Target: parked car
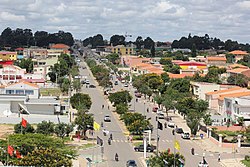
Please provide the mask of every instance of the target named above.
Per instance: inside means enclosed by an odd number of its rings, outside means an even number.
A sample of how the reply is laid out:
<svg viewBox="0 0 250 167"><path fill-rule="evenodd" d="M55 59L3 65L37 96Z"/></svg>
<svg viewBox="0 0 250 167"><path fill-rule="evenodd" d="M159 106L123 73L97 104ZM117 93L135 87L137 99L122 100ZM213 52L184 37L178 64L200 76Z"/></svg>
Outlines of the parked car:
<svg viewBox="0 0 250 167"><path fill-rule="evenodd" d="M126 167L137 167L137 165L135 161L136 160L128 160L126 163Z"/></svg>
<svg viewBox="0 0 250 167"><path fill-rule="evenodd" d="M163 113L158 113L157 115L158 119L164 119L165 118Z"/></svg>
<svg viewBox="0 0 250 167"><path fill-rule="evenodd" d="M164 114L162 109L159 109L155 112L158 114Z"/></svg>
<svg viewBox="0 0 250 167"><path fill-rule="evenodd" d="M87 81L83 80L82 79L81 84L85 84L86 82Z"/></svg>
<svg viewBox="0 0 250 167"><path fill-rule="evenodd" d="M96 88L96 86L94 85L89 85L89 88Z"/></svg>
<svg viewBox="0 0 250 167"><path fill-rule="evenodd" d="M87 84L90 84L90 81L89 80L85 80L86 85Z"/></svg>
<svg viewBox="0 0 250 167"><path fill-rule="evenodd" d="M104 120L104 122L111 122L111 117L109 115L105 115Z"/></svg>
<svg viewBox="0 0 250 167"><path fill-rule="evenodd" d="M134 147L134 150L138 152L143 152L144 150L144 146L142 143L141 145ZM146 147L146 151L149 152L153 152L156 148L156 146L150 145L148 144Z"/></svg>
<svg viewBox="0 0 250 167"><path fill-rule="evenodd" d="M122 84L123 83L127 82L125 80L121 80Z"/></svg>
<svg viewBox="0 0 250 167"><path fill-rule="evenodd" d="M168 127L173 128L175 127L175 123L171 122L168 122Z"/></svg>
<svg viewBox="0 0 250 167"><path fill-rule="evenodd" d="M126 83L125 82L124 87L128 87L128 84Z"/></svg>
<svg viewBox="0 0 250 167"><path fill-rule="evenodd" d="M187 132L185 132L181 134L181 138L186 139L190 139L190 134Z"/></svg>
<svg viewBox="0 0 250 167"><path fill-rule="evenodd" d="M116 81L115 80L114 85L118 85L118 81Z"/></svg>
<svg viewBox="0 0 250 167"><path fill-rule="evenodd" d="M184 133L183 129L181 128L176 128L176 133L180 134Z"/></svg>
<svg viewBox="0 0 250 167"><path fill-rule="evenodd" d="M159 107L153 107L152 110L152 112L157 112L158 108Z"/></svg>
<svg viewBox="0 0 250 167"><path fill-rule="evenodd" d="M142 94L141 96L141 93L137 92L136 94L135 92L135 96L138 98L141 98Z"/></svg>

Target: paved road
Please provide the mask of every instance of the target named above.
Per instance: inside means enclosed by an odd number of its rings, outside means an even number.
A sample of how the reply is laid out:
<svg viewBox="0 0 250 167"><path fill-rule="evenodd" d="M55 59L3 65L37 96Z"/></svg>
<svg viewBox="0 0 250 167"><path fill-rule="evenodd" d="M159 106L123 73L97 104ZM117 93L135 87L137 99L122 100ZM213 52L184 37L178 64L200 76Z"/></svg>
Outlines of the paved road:
<svg viewBox="0 0 250 167"><path fill-rule="evenodd" d="M190 167L196 166L203 158L203 155L205 155L205 158L209 165L213 167L217 167L221 166L218 162L218 154L216 153L212 153L205 151L204 151L192 141L190 140L183 140L179 134L178 134L174 136L172 133L172 128L164 128L164 130L158 130L158 133L160 137L159 148L162 151L168 149L169 147L172 153L174 149L174 142L176 138L179 141L180 145L180 150L181 154L185 157L186 161L185 162L185 166ZM152 137L156 139L156 113L153 113L152 110L153 106L157 106L144 99L144 97L140 98L137 103L135 100L136 98L134 94L135 89L131 86L127 87L125 87L120 81L119 84L114 86L114 91L116 91L121 90L121 89L130 91L131 95L133 96L133 100L131 101L131 105L130 109L140 113L144 114L148 117L146 118L151 118L151 122L154 127ZM235 156L232 154L225 153L220 155L222 159L227 158L232 158ZM195 155L191 155L191 148L195 148ZM160 122L165 123L165 120L159 120ZM116 79L114 75L113 77L113 81L117 80ZM240 157L242 155L236 155L236 157ZM149 112L147 112L147 108L149 108ZM156 145L156 142L153 143ZM143 155L141 152L141 156Z"/></svg>
<svg viewBox="0 0 250 167"><path fill-rule="evenodd" d="M136 160L138 166L143 166L139 160L140 155L136 154L133 150L133 146L132 144L127 142L125 135L123 134L121 129L117 121L114 117L110 110L108 110L108 104L100 88L101 87L93 88L86 88L84 85L82 88L82 92L85 93L89 94L92 100L92 106L89 113L93 113L95 121L99 123L99 124L102 122L105 115L110 115L111 117L111 122L109 123L104 123L104 128L109 131L113 134L113 138L114 140L111 145L108 145L107 141L109 136L103 136L103 135L102 131L96 132L94 136L98 136L103 139L104 143L104 158L105 162L99 163L98 166L109 166L107 167L114 166L125 166L127 160L132 159ZM95 150L91 150L87 153L83 151L80 152L81 156L86 156L86 154L95 154L95 156L94 160L99 159L100 161L101 157L101 148L96 148ZM88 69L80 69L80 75L83 75L88 76L89 81L90 79L90 84L92 84L96 85L96 83L93 78L92 78ZM115 152L116 153L118 153L119 157L119 162L114 161ZM81 66L86 66L85 62L81 62ZM102 105L105 105L104 109L102 109Z"/></svg>

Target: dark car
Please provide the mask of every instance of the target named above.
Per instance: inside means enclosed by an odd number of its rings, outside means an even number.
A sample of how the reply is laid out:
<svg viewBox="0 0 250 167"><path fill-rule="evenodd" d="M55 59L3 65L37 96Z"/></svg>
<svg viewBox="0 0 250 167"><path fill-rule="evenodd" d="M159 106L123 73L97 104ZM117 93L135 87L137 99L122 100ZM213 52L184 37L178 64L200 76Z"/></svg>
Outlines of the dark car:
<svg viewBox="0 0 250 167"><path fill-rule="evenodd" d="M137 165L135 161L133 160L128 160L126 163L126 167L137 167Z"/></svg>
<svg viewBox="0 0 250 167"><path fill-rule="evenodd" d="M89 85L89 88L96 88L96 86L94 85Z"/></svg>
<svg viewBox="0 0 250 167"><path fill-rule="evenodd" d="M118 81L116 81L115 80L114 85L118 85Z"/></svg>
<svg viewBox="0 0 250 167"><path fill-rule="evenodd" d="M134 147L134 150L139 152L143 152L144 150L144 146L142 143L141 145ZM153 152L156 148L156 146L150 145L148 144L146 148L146 151L149 152Z"/></svg>
<svg viewBox="0 0 250 167"><path fill-rule="evenodd" d="M82 79L81 84L85 84L86 82L87 81L83 80Z"/></svg>
<svg viewBox="0 0 250 167"><path fill-rule="evenodd" d="M180 134L184 133L183 129L181 128L177 128L176 131L176 133Z"/></svg>
<svg viewBox="0 0 250 167"><path fill-rule="evenodd" d="M135 93L135 95L137 98L141 98L142 94L140 93Z"/></svg>

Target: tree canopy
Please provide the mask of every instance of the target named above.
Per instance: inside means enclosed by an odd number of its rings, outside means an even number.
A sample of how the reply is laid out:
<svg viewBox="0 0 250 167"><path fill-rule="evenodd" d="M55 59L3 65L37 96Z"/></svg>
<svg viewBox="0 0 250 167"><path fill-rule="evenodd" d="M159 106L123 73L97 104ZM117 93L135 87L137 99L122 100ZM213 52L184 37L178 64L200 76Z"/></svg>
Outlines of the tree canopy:
<svg viewBox="0 0 250 167"><path fill-rule="evenodd" d="M82 106L86 107L86 109L90 109L90 108L92 104L92 102L90 96L87 94L79 93L74 94L70 99L70 102L72 106L72 107L77 109L81 106L84 105Z"/></svg>

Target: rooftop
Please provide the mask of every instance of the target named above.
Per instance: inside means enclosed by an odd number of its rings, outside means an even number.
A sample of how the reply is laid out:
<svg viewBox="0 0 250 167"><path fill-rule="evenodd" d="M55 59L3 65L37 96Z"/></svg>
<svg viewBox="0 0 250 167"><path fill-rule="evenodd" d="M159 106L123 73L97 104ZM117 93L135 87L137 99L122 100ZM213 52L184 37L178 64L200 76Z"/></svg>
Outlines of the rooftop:
<svg viewBox="0 0 250 167"><path fill-rule="evenodd" d="M67 49L71 48L67 45L63 44L55 44L53 45L49 48L56 49Z"/></svg>
<svg viewBox="0 0 250 167"><path fill-rule="evenodd" d="M229 52L230 54L239 55L245 55L249 54L245 51L238 50L234 50L234 51Z"/></svg>
<svg viewBox="0 0 250 167"><path fill-rule="evenodd" d="M207 92L206 95L210 95L224 93L229 92L237 90L244 89L240 87L232 87L234 88L230 88L225 90L220 90L211 92Z"/></svg>
<svg viewBox="0 0 250 167"><path fill-rule="evenodd" d="M212 56L206 58L208 59L206 60L211 61L226 61L226 57Z"/></svg>
<svg viewBox="0 0 250 167"><path fill-rule="evenodd" d="M250 91L245 91L247 92L242 92L232 93L220 95L221 96L217 99L221 100L224 100L225 97L236 97L249 96L250 95Z"/></svg>
<svg viewBox="0 0 250 167"><path fill-rule="evenodd" d="M232 64L228 66L228 67L232 69L237 68L241 68L248 69L248 67L241 64Z"/></svg>
<svg viewBox="0 0 250 167"><path fill-rule="evenodd" d="M228 70L226 71L230 73L235 73L239 74L245 71L249 71L250 69L238 68L234 68L236 69Z"/></svg>

